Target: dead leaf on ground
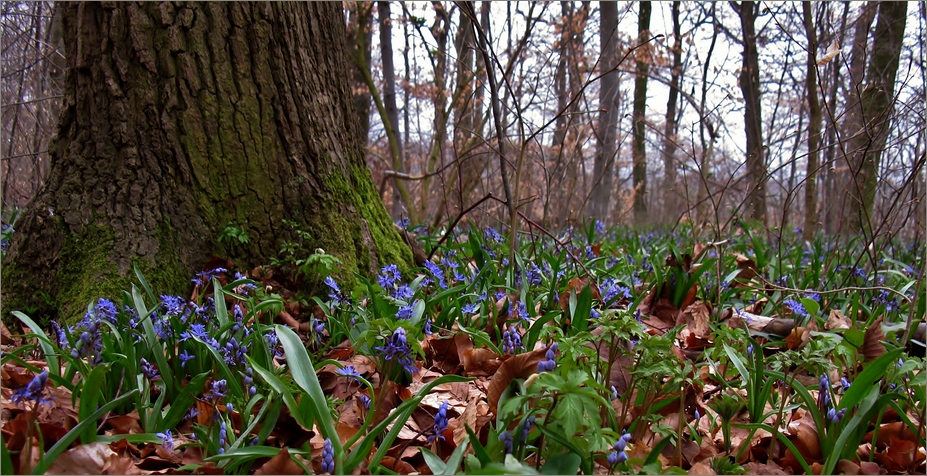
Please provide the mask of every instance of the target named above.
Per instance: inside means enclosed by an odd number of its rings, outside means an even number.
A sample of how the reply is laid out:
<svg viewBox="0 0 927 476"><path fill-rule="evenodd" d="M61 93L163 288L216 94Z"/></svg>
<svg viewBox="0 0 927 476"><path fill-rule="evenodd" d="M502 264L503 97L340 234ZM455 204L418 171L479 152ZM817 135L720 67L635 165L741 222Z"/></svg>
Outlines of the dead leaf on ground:
<svg viewBox="0 0 927 476"><path fill-rule="evenodd" d="M110 456L116 454L107 444L99 442L81 445L70 449L61 454L53 463L45 474L102 474L105 467Z"/></svg>
<svg viewBox="0 0 927 476"><path fill-rule="evenodd" d="M865 330L864 340L862 348L862 352L866 361L870 361L881 357L885 352L885 348L882 342L885 337L881 327L882 323L882 316L880 316Z"/></svg>
<svg viewBox="0 0 927 476"><path fill-rule="evenodd" d="M256 470L254 474L259 475L270 475L274 474L283 475L300 475L305 473L301 466L291 459L287 448L282 448L278 454L269 460Z"/></svg>
<svg viewBox="0 0 927 476"><path fill-rule="evenodd" d="M851 327L852 323L850 319L837 309L831 309L827 320L825 323L825 330L844 329L848 329Z"/></svg>
<svg viewBox="0 0 927 476"><path fill-rule="evenodd" d="M542 348L537 350L516 355L503 363L493 376L487 389L487 399L493 412L497 412L497 405L500 397L505 389L514 378L525 378L537 372L537 367L538 363L545 359L546 348Z"/></svg>

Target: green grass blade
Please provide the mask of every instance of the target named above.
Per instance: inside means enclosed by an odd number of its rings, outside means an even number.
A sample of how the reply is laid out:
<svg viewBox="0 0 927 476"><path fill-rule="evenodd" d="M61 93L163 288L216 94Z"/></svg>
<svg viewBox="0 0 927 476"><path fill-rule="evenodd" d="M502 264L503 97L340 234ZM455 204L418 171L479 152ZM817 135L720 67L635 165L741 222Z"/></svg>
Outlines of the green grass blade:
<svg viewBox="0 0 927 476"><path fill-rule="evenodd" d="M58 362L57 353L54 346L42 328L29 317L20 311L12 311L11 314L18 318L22 322L37 336L48 364L50 374L60 377L60 367Z"/></svg>

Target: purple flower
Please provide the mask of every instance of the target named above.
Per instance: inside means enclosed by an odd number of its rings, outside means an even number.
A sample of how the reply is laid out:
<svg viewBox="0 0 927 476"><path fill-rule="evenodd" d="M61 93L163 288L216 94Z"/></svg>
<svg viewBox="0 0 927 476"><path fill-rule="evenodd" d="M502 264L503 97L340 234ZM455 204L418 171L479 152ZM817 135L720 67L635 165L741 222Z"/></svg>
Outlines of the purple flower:
<svg viewBox="0 0 927 476"><path fill-rule="evenodd" d="M424 330L423 330L425 335L433 335L434 333L432 327L432 322L430 319L426 321L424 326Z"/></svg>
<svg viewBox="0 0 927 476"><path fill-rule="evenodd" d="M148 362L146 359L142 358L140 361L141 365L141 371L149 380L154 381L160 379L160 376L156 367Z"/></svg>
<svg viewBox="0 0 927 476"><path fill-rule="evenodd" d="M396 299L406 301L410 299L414 296L414 292L408 285L402 284L396 288L392 295Z"/></svg>
<svg viewBox="0 0 927 476"><path fill-rule="evenodd" d="M443 289L447 289L447 284L445 280L444 274L440 267L436 264L430 261L425 261L424 266L434 277L438 282L439 286Z"/></svg>
<svg viewBox="0 0 927 476"><path fill-rule="evenodd" d="M503 334L503 351L506 353L513 353L514 355L516 349L522 348L521 336L518 332L516 326L511 326Z"/></svg>
<svg viewBox="0 0 927 476"><path fill-rule="evenodd" d="M15 405L19 405L25 402L30 401L40 404L48 403L51 401L44 396L46 383L49 375L47 369L34 377L27 386L18 389L13 392L11 400Z"/></svg>
<svg viewBox="0 0 927 476"><path fill-rule="evenodd" d="M174 443L172 435L170 430L166 430L162 433L156 433L156 437L160 438L162 441L162 446L165 450L170 451L174 448Z"/></svg>
<svg viewBox="0 0 927 476"><path fill-rule="evenodd" d="M513 437L509 431L504 431L498 436L498 440L503 442L506 454L511 454L513 450Z"/></svg>
<svg viewBox="0 0 927 476"><path fill-rule="evenodd" d="M346 377L360 377L360 374L356 370L354 366L350 365L335 371L337 374Z"/></svg>
<svg viewBox="0 0 927 476"><path fill-rule="evenodd" d="M504 240L502 236L492 227L487 227L484 231L484 236L487 240L496 242L497 243L502 243Z"/></svg>
<svg viewBox="0 0 927 476"><path fill-rule="evenodd" d="M184 349L178 356L178 357L181 361L181 367L184 368L186 363L190 360L194 359L196 357L195 356L188 353L186 349Z"/></svg>
<svg viewBox="0 0 927 476"><path fill-rule="evenodd" d="M322 457L321 468L323 473L328 473L330 474L335 472L334 451L330 438L326 438L323 444Z"/></svg>
<svg viewBox="0 0 927 476"><path fill-rule="evenodd" d="M331 276L327 276L324 280L324 284L326 284L330 289L328 296L332 301L334 306L339 306L347 303L347 296L343 293L338 285Z"/></svg>
<svg viewBox="0 0 927 476"><path fill-rule="evenodd" d="M793 314L799 317L803 318L808 316L808 313L802 303L796 300L792 299L788 299L783 302L783 304L789 307Z"/></svg>
<svg viewBox="0 0 927 476"><path fill-rule="evenodd" d="M406 319L411 319L413 314L414 306L412 305L407 305L399 308L394 318L401 320Z"/></svg>
<svg viewBox="0 0 927 476"><path fill-rule="evenodd" d="M393 289L397 282L401 281L401 275L396 264L390 264L383 267L377 280L378 284L385 290L389 290Z"/></svg>
<svg viewBox="0 0 927 476"><path fill-rule="evenodd" d="M411 351L406 339L406 333L403 327L399 327L393 333L386 346L378 346L374 348L380 352L386 361L394 360L400 364L410 374L418 372L418 368L412 358Z"/></svg>
<svg viewBox="0 0 927 476"><path fill-rule="evenodd" d="M227 390L227 381L224 379L220 380L213 381L211 388L213 396L218 398L225 397Z"/></svg>
<svg viewBox="0 0 927 476"><path fill-rule="evenodd" d="M196 286L205 286L209 284L213 279L218 277L223 273L227 272L227 269L220 267L218 267L211 270L203 271L196 273L196 277L191 280Z"/></svg>
<svg viewBox="0 0 927 476"><path fill-rule="evenodd" d="M434 418L433 433L426 442L429 442L436 438L443 440L445 439L442 432L447 429L448 420L447 416L448 402L444 401L440 406Z"/></svg>
<svg viewBox="0 0 927 476"><path fill-rule="evenodd" d="M180 316L186 306L186 302L180 296L161 295L161 307L164 314L168 316Z"/></svg>
<svg viewBox="0 0 927 476"><path fill-rule="evenodd" d="M631 437L630 433L623 433L619 438L613 446L614 451L623 452L630 441Z"/></svg>

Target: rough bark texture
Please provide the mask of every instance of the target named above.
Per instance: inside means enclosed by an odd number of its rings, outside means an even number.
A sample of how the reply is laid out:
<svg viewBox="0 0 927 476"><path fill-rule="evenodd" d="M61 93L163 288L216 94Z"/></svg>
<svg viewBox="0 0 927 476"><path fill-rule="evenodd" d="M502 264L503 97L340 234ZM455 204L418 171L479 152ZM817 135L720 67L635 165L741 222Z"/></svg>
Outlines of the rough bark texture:
<svg viewBox="0 0 927 476"><path fill-rule="evenodd" d="M393 133L389 137L393 171L400 173L404 172L402 159L403 153L403 145L399 125L399 115L396 100L396 85L392 41L392 26L390 2L386 1L378 1L379 36L383 69L383 100L387 117L382 118L384 122L388 121ZM394 218L400 218L403 208L403 196L410 198L408 190L400 191L406 188L404 182L394 177L393 184L393 202L392 213Z"/></svg>
<svg viewBox="0 0 927 476"><path fill-rule="evenodd" d="M808 96L809 116L808 154L805 188L805 217L803 229L803 238L809 241L813 239L815 231L819 226L817 208L817 181L820 151L822 120L822 112L818 97L816 55L818 44L810 3L802 3L803 21L808 41L806 88Z"/></svg>
<svg viewBox="0 0 927 476"><path fill-rule="evenodd" d="M895 80L899 64L907 13L907 2L880 2L865 86L860 96L861 124L863 128L850 137L848 149L852 177L847 189L847 194L852 202L845 209L847 216L847 233L871 232L879 165L882 152L887 140L894 95Z"/></svg>
<svg viewBox="0 0 927 476"><path fill-rule="evenodd" d="M597 144L593 172L593 183L588 210L589 217L598 219L611 224L610 216L615 158L617 151L616 139L618 118L618 72L614 70L618 62L617 2L603 1L600 5L600 41L601 49L600 70L603 74L600 85L598 128L596 132Z"/></svg>
<svg viewBox="0 0 927 476"><path fill-rule="evenodd" d="M261 264L277 254L282 242L296 238L283 220L295 221L316 240L309 246L322 248L343 260L342 277L351 278L353 272L373 273L381 263L395 262L407 267L413 259L408 247L401 241L373 186L357 141L358 125L347 82L343 13L339 3L61 3L68 67L65 80L65 100L56 141L51 146L52 174L21 222L3 269L4 309L28 309L43 321L58 314L71 320L95 297L118 298L131 280L131 264L136 263L159 292L187 293L191 275L212 255L228 256L243 267ZM245 231L251 242L229 248L216 242L220 232L229 222Z"/></svg>
<svg viewBox="0 0 927 476"><path fill-rule="evenodd" d="M743 64L740 76L740 86L745 100L745 121L747 148L746 166L747 172L746 214L750 218L765 224L766 220L766 170L762 140L762 123L758 55L756 40L755 24L757 5L753 2L741 2L739 8L743 38Z"/></svg>
<svg viewBox="0 0 927 476"><path fill-rule="evenodd" d="M649 222L647 215L647 162L645 140L645 122L647 91L647 79L649 72L649 64L651 60L649 56L650 48L648 44L637 50L638 56L636 61L633 112L633 173L634 196L633 209L636 223L645 223ZM652 8L650 1L641 1L639 8L638 44L642 44L648 41Z"/></svg>

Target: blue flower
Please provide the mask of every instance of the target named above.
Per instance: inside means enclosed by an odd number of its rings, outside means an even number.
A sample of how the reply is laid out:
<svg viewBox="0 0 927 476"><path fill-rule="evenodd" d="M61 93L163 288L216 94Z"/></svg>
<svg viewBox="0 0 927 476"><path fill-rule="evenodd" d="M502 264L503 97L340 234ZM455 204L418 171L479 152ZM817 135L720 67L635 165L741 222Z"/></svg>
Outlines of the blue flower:
<svg viewBox="0 0 927 476"><path fill-rule="evenodd" d="M160 379L160 376L156 367L148 362L145 358L140 359L141 367L141 371L150 381L154 381Z"/></svg>
<svg viewBox="0 0 927 476"><path fill-rule="evenodd" d="M523 348L521 336L518 332L516 326L510 326L503 334L503 352L508 353L513 353L514 355L516 349Z"/></svg>
<svg viewBox="0 0 927 476"><path fill-rule="evenodd" d="M377 282L384 290L392 290L396 283L401 280L401 275L396 264L390 264L385 266L381 269L381 273L378 277Z"/></svg>
<svg viewBox="0 0 927 476"><path fill-rule="evenodd" d="M209 284L214 278L218 278L220 274L227 272L227 269L220 267L218 267L211 270L202 271L198 273L196 273L196 277L191 280L196 286L205 286Z"/></svg>
<svg viewBox="0 0 927 476"><path fill-rule="evenodd" d="M156 433L156 437L160 438L162 441L162 447L166 450L170 451L174 448L174 443L171 431L166 429L164 433Z"/></svg>
<svg viewBox="0 0 927 476"><path fill-rule="evenodd" d="M597 219L594 222L594 228L595 234L600 235L604 235L606 231L606 227L604 223Z"/></svg>
<svg viewBox="0 0 927 476"><path fill-rule="evenodd" d="M614 451L623 452L630 441L631 437L630 433L624 432L626 433L622 434L613 446Z"/></svg>
<svg viewBox="0 0 927 476"><path fill-rule="evenodd" d="M360 377L360 374L356 370L354 366L350 365L343 368L336 370L336 373L342 376L347 377Z"/></svg>
<svg viewBox="0 0 927 476"><path fill-rule="evenodd" d="M413 313L414 305L407 305L399 308L395 316L396 319L411 319Z"/></svg>
<svg viewBox="0 0 927 476"><path fill-rule="evenodd" d="M796 300L792 299L788 299L783 302L783 304L789 307L793 314L799 317L803 318L808 316L808 313L802 303Z"/></svg>
<svg viewBox="0 0 927 476"><path fill-rule="evenodd" d="M186 363L190 360L194 359L196 357L195 356L188 353L186 349L184 349L178 356L178 357L181 361L181 367L184 368Z"/></svg>
<svg viewBox="0 0 927 476"><path fill-rule="evenodd" d="M447 415L448 403L446 400L440 406L434 418L433 433L427 440L426 443L436 439L444 440L445 438L442 432L447 429L448 421Z"/></svg>
<svg viewBox="0 0 927 476"><path fill-rule="evenodd" d="M326 438L323 443L322 457L321 468L323 473L328 473L330 474L335 472L334 451L332 443L330 439Z"/></svg>
<svg viewBox="0 0 927 476"><path fill-rule="evenodd" d="M395 299L407 301L414 296L414 291L407 285L403 284L398 286L393 293L393 296Z"/></svg>
<svg viewBox="0 0 927 476"><path fill-rule="evenodd" d="M225 397L227 390L227 381L224 379L220 380L213 381L211 388L213 396L217 398Z"/></svg>
<svg viewBox="0 0 927 476"><path fill-rule="evenodd" d="M509 431L503 431L498 437L499 441L502 441L504 444L505 454L511 454L513 450L513 437Z"/></svg>
<svg viewBox="0 0 927 476"><path fill-rule="evenodd" d="M850 388L851 384L851 382L845 377L841 377L841 386L845 389L846 389Z"/></svg>
<svg viewBox="0 0 927 476"><path fill-rule="evenodd" d="M753 354L754 350L754 346L752 344L747 347L747 355L750 356Z"/></svg>
<svg viewBox="0 0 927 476"><path fill-rule="evenodd" d="M470 304L465 304L461 309L461 313L465 315L469 315L475 313L479 308L479 304L477 303L468 303Z"/></svg>
<svg viewBox="0 0 927 476"><path fill-rule="evenodd" d="M430 319L425 321L424 331L423 329L425 335L433 335L434 333L432 327L432 322Z"/></svg>
<svg viewBox="0 0 927 476"><path fill-rule="evenodd" d="M405 328L399 327L393 333L386 346L378 346L374 348L381 353L386 361L394 360L401 365L410 374L418 372L418 368L411 356L411 350L407 342Z"/></svg>
<svg viewBox="0 0 927 476"><path fill-rule="evenodd" d="M330 289L328 296L332 301L334 306L339 306L347 303L347 296L343 293L338 285L331 276L327 276L324 280L324 284L326 284Z"/></svg>
<svg viewBox="0 0 927 476"><path fill-rule="evenodd" d="M161 307L164 314L168 316L180 316L186 306L186 302L180 296L161 295Z"/></svg>
<svg viewBox="0 0 927 476"><path fill-rule="evenodd" d="M104 298L100 298L94 308L94 312L97 318L105 320L115 324L116 321L116 316L118 312L114 304L109 300Z"/></svg>
<svg viewBox="0 0 927 476"><path fill-rule="evenodd" d="M538 373L548 371L553 371L556 367L556 363L555 358L558 347L558 343L554 342L548 349L545 354L545 360L538 363Z"/></svg>
<svg viewBox="0 0 927 476"><path fill-rule="evenodd" d="M48 379L48 371L46 370L33 377L29 384L24 387L18 389L13 392L11 399L15 405L19 405L25 402L30 401L40 404L48 403L51 401L44 396L46 384Z"/></svg>
<svg viewBox="0 0 927 476"><path fill-rule="evenodd" d="M430 261L425 261L424 266L434 277L438 282L439 286L443 289L447 289L447 284L445 280L444 274L440 267L436 264Z"/></svg>
<svg viewBox="0 0 927 476"><path fill-rule="evenodd" d="M220 423L218 439L218 444L221 453L225 445L227 438L227 426L224 420Z"/></svg>
<svg viewBox="0 0 927 476"><path fill-rule="evenodd" d="M484 231L484 236L487 240L496 242L497 243L503 243L504 239L494 228L490 227L486 227Z"/></svg>

